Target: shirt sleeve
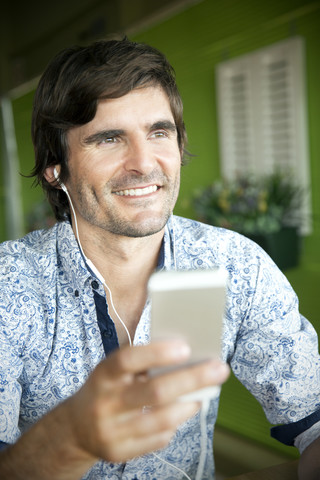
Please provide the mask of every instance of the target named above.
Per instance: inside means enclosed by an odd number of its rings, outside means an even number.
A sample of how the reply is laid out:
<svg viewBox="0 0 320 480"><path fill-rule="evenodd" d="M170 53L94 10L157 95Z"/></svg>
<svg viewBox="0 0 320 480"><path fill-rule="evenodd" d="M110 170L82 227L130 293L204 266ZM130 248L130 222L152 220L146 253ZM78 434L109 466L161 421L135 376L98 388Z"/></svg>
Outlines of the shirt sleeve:
<svg viewBox="0 0 320 480"><path fill-rule="evenodd" d="M271 428L271 435L272 437L289 446L294 445L299 447L305 444L307 436L308 438L311 438L310 429L318 424L318 426L312 430L314 432L320 429L320 425L320 409L299 421L277 426ZM308 435L303 436L298 440L296 439L306 432L309 431ZM316 437L312 437L310 444ZM302 449L306 448L306 444ZM304 437L304 440L301 438Z"/></svg>
<svg viewBox="0 0 320 480"><path fill-rule="evenodd" d="M233 339L233 349L229 350L230 354L229 361L236 376L256 398L262 406L269 422L274 425L291 425L286 428L280 427L272 433L279 433L278 439L294 445L294 438L310 428L311 424L303 420L310 416L316 422L320 419L317 412L320 407L320 366L317 335L314 328L299 312L298 299L286 278L264 251L254 244L243 241L242 263L232 272L230 288L232 292L227 307L226 321L235 331Z"/></svg>
<svg viewBox="0 0 320 480"><path fill-rule="evenodd" d="M20 434L19 425L20 404L21 396L21 386L19 380L23 368L23 364L18 352L12 342L18 342L19 333L13 321L10 326L7 316L10 317L8 310L8 304L0 306L0 397L0 441L6 443L14 443Z"/></svg>
<svg viewBox="0 0 320 480"><path fill-rule="evenodd" d="M308 430L304 431L296 437L294 441L294 445L299 449L300 453L301 453L314 441L319 437L320 437L320 421L311 426Z"/></svg>

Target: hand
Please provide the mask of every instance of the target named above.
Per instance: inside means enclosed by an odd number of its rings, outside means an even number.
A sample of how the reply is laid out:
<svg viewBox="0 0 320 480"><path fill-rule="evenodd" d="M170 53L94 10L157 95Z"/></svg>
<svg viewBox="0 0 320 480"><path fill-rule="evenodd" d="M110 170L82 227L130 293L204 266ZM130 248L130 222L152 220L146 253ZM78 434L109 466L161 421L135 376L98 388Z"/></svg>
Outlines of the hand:
<svg viewBox="0 0 320 480"><path fill-rule="evenodd" d="M186 361L189 355L189 349L186 344L179 340L158 342L145 346L123 348L101 362L78 393L68 400L69 416L74 436L74 444L86 455L114 462L121 462L165 446L174 434L178 426L195 413L200 406L196 403L175 402L179 396L209 385L220 384L225 381L228 375L228 368L217 361L207 362L197 366L187 367L157 377L149 378L145 372L151 368L168 366ZM148 406L146 411L143 406Z"/></svg>
<svg viewBox="0 0 320 480"><path fill-rule="evenodd" d="M161 342L139 347L126 347L117 351L99 364L79 391L43 417L21 436L17 442L0 453L0 480L78 480L99 458L113 462L121 462L166 446L180 424L195 413L200 406L196 403L176 402L179 396L210 385L222 384L228 376L228 368L216 360L190 367L184 367L157 377L148 377L148 369L175 365L185 362L189 355L189 348L179 340L168 342Z"/></svg>

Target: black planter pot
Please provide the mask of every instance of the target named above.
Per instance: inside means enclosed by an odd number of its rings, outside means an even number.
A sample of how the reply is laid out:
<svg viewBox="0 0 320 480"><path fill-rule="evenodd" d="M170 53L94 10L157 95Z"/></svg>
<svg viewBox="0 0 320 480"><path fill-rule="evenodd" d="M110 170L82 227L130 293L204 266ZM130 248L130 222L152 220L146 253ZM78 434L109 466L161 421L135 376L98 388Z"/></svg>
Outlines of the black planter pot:
<svg viewBox="0 0 320 480"><path fill-rule="evenodd" d="M284 270L298 266L301 247L301 238L296 228L292 227L286 227L281 230L274 233L260 235L247 235L250 238L262 247L274 261L281 270Z"/></svg>

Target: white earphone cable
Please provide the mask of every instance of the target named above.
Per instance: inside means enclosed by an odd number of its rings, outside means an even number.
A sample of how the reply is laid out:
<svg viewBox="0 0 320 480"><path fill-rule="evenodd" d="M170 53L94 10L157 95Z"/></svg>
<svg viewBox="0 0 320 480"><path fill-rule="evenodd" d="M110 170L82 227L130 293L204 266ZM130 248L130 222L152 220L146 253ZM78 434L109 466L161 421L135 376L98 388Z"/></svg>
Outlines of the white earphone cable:
<svg viewBox="0 0 320 480"><path fill-rule="evenodd" d="M110 302L114 312L116 315L118 319L124 328L126 332L130 346L132 346L132 340L129 332L127 327L119 315L115 307L113 302L112 293L110 289L104 280L103 283L105 287L108 291L110 299Z"/></svg>
<svg viewBox="0 0 320 480"><path fill-rule="evenodd" d="M210 405L210 400L207 398L202 400L200 415L200 453L199 462L198 466L195 480L202 480L204 471L207 454L207 417Z"/></svg>
<svg viewBox="0 0 320 480"><path fill-rule="evenodd" d="M129 332L127 327L121 318L116 309L114 305L111 291L100 272L97 269L92 262L88 259L84 253L81 243L78 228L77 219L74 207L73 208L73 203L66 187L63 188L67 196L74 216L76 233L77 238L79 245L81 251L83 256L91 269L97 276L101 281L107 290L109 294L110 300L111 305L115 314L123 327L127 335L130 346L132 346L132 340Z"/></svg>
<svg viewBox="0 0 320 480"><path fill-rule="evenodd" d="M153 452L153 457L154 455L157 459L171 467L183 474L187 479L188 480L192 480L188 475L188 474L178 467L162 458L157 454Z"/></svg>

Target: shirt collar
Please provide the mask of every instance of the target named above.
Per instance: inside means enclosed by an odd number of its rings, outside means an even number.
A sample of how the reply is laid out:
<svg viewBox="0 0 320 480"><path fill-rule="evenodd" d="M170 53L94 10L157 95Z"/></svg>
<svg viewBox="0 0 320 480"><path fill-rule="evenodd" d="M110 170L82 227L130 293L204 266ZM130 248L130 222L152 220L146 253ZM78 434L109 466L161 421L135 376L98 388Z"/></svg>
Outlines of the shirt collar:
<svg viewBox="0 0 320 480"><path fill-rule="evenodd" d="M82 288L86 281L91 280L95 276L87 265L76 238L69 220L65 221L59 222L57 226L58 230L57 240L58 246L58 260L64 272L70 277L72 284L76 286L76 288ZM165 227L163 240L162 242L158 259L157 268L159 270L165 269L170 270L175 268L175 246L174 223L173 217L170 218Z"/></svg>

